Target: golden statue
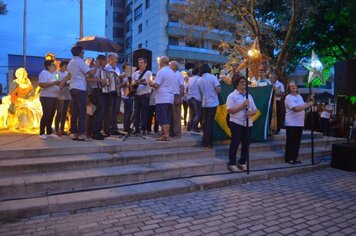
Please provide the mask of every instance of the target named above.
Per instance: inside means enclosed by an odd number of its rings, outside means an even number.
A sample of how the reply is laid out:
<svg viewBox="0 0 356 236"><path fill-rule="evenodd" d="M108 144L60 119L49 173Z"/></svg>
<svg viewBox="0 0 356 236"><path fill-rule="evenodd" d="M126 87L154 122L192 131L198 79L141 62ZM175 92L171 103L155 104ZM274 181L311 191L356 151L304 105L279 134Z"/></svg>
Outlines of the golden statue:
<svg viewBox="0 0 356 236"><path fill-rule="evenodd" d="M0 129L19 130L22 132L30 131L39 127L39 122L42 115L42 111L41 106L39 99L39 93L38 89L34 89L32 83L28 78L28 74L24 68L20 68L16 70L15 75L16 79L14 79L8 96L4 97L0 106Z"/></svg>

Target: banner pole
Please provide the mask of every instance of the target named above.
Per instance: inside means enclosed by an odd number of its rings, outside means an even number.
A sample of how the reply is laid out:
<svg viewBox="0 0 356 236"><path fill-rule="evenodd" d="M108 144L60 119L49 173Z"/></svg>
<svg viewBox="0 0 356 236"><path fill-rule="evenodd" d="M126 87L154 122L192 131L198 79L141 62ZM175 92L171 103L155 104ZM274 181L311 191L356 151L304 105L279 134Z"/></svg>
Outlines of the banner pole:
<svg viewBox="0 0 356 236"><path fill-rule="evenodd" d="M247 115L246 117L246 135L247 143L249 144L250 139L249 136L250 135L249 132L249 119ZM247 159L247 174L251 173L250 172L250 166L249 149L248 147L246 155ZM246 85L246 99L248 99L248 86L249 88L248 83L248 66L246 69L246 80L247 78ZM246 107L246 114L248 111L248 107Z"/></svg>

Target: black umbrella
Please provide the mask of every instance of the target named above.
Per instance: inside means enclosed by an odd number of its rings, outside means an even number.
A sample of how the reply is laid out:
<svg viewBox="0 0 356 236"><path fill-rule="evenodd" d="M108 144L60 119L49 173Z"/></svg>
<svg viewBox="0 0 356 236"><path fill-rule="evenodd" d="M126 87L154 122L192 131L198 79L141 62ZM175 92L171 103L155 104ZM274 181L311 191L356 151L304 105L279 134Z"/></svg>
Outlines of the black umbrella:
<svg viewBox="0 0 356 236"><path fill-rule="evenodd" d="M105 52L116 52L120 50L121 48L118 44L109 39L104 37L94 36L88 36L80 39L76 44L77 45L82 47L83 49L92 51Z"/></svg>

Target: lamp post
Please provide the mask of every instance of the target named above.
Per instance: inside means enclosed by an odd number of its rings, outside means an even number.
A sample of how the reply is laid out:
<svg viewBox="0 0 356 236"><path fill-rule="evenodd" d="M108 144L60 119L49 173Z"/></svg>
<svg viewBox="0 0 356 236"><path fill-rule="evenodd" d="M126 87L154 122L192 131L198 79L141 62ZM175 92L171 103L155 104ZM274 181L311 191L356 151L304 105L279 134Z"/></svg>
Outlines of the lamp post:
<svg viewBox="0 0 356 236"><path fill-rule="evenodd" d="M26 70L26 40L27 42L26 35L26 26L27 10L27 2L28 1L24 0L24 5L23 22L23 66Z"/></svg>
<svg viewBox="0 0 356 236"><path fill-rule="evenodd" d="M80 0L80 39L83 38L83 0Z"/></svg>

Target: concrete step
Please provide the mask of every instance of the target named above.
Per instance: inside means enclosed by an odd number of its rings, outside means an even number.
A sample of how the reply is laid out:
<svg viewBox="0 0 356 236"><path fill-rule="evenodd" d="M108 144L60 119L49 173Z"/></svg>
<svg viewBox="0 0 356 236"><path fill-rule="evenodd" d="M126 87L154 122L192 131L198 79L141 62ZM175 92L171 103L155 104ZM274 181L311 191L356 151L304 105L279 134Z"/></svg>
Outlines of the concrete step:
<svg viewBox="0 0 356 236"><path fill-rule="evenodd" d="M16 218L47 214L57 212L70 211L74 213L75 211L94 207L99 207L138 200L174 195L184 193L234 184L239 184L284 176L288 176L309 171L314 171L329 166L328 162L315 165L305 165L291 166L286 164L270 165L262 166L257 170L252 169L249 175L245 173L232 173L225 171L214 175L207 173L207 176L199 176L176 179L171 179L160 181L154 181L143 183L128 185L124 185L115 187L84 191L40 197L14 200L2 201L0 205L0 220L10 220Z"/></svg>
<svg viewBox="0 0 356 236"><path fill-rule="evenodd" d="M142 150L163 149L167 148L190 147L200 145L201 141L198 137L187 135L183 138L179 139L174 139L169 142L156 142L156 136L147 136L145 140L138 137L133 137L123 142L123 138L111 137L99 141L95 140L82 142L72 141L69 137L65 136L58 138L50 138L44 141L33 137L29 140L23 140L21 139L14 145L15 140L7 145L6 144L0 147L0 160L20 158L45 157L64 155L74 155L100 153L113 153L136 150L137 151ZM37 144L34 144L34 139Z"/></svg>
<svg viewBox="0 0 356 236"><path fill-rule="evenodd" d="M59 171L63 171L104 167L128 165L133 164L150 164L156 162L193 159L213 156L214 150L195 147L180 147L178 148L154 149L145 150L125 151L112 154L106 153L98 153L90 154L55 156L48 157L11 159L0 160L0 176L21 175L32 173L41 173Z"/></svg>
<svg viewBox="0 0 356 236"><path fill-rule="evenodd" d="M84 169L111 166L118 166L123 165L144 163L149 164L154 162L191 159L212 156L219 156L228 155L229 149L229 145L219 145L212 149L205 149L198 147L182 147L174 148L154 149L142 150L124 151L116 153L97 153L74 155L63 155L44 157L13 158L0 160L0 176L21 175L32 173L39 173L59 171L65 171L79 169ZM285 145L285 141L272 141L264 143L251 143L250 153L261 152L266 152L276 150L284 150ZM329 147L333 143L342 142L335 140L324 139L315 140L315 147ZM307 140L302 140L301 148L310 147L311 143Z"/></svg>
<svg viewBox="0 0 356 236"><path fill-rule="evenodd" d="M1 199L5 199L15 197L24 197L41 196L61 192L83 190L87 189L120 184L134 183L171 178L181 178L193 175L219 172L226 169L226 164L228 160L227 156L216 158L202 158L196 159L158 162L147 164L140 164L121 166L117 166L66 171L50 172L39 174L32 174L17 176L4 177L0 179L0 193ZM250 158L251 158L250 165L252 167L262 165L280 163L284 163L284 153L281 149L277 151L251 153ZM330 155L330 151L323 148L315 148L315 157ZM310 158L310 149L306 148L301 148L299 157L302 159Z"/></svg>
<svg viewBox="0 0 356 236"><path fill-rule="evenodd" d="M41 173L43 174L32 174L13 177L4 177L0 179L0 193L1 199L16 197L41 196L66 191L80 190L102 186L108 186L117 184L132 183L172 178L179 178L196 174L212 173L226 169L226 165L225 161L220 159L211 157L212 158L195 159L191 160L173 161L160 162L149 164L141 164L122 166L107 167L68 171Z"/></svg>
<svg viewBox="0 0 356 236"><path fill-rule="evenodd" d="M282 140L278 141L271 141L264 143L252 143L250 146L250 153L261 152L267 152L276 150L277 151L283 151L284 153L285 147L285 140ZM344 139L339 139L335 138L331 139L327 138L319 138L321 139L314 140L314 146L315 148L319 147L323 147L326 149L330 149L334 143L339 143L344 142ZM218 145L214 147L216 157L217 156L228 155L229 153L229 144L221 144L223 145ZM309 140L302 140L301 143L300 148L311 148L311 141ZM239 146L238 153L240 152L241 148L241 143Z"/></svg>

